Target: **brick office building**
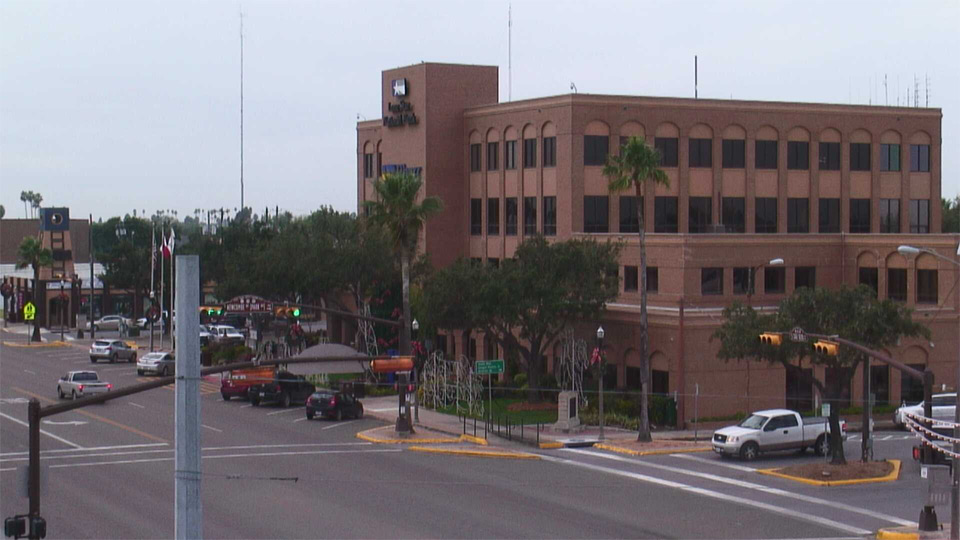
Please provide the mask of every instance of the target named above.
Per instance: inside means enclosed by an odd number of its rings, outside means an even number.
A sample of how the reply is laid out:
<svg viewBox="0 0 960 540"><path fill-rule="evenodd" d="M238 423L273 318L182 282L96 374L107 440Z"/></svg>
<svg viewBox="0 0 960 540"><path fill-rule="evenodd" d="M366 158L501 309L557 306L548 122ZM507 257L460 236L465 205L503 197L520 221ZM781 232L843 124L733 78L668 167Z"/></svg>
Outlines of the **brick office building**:
<svg viewBox="0 0 960 540"><path fill-rule="evenodd" d="M797 287L871 284L882 297L906 302L932 330L931 340L906 340L889 353L906 364L932 368L938 383L955 384L958 352L957 268L927 254L905 257L896 250L903 243L932 249L954 258L959 237L941 233L941 116L940 109L574 94L499 103L497 67L424 63L382 72L382 119L357 123L358 201L372 199L372 183L377 173L409 168L422 173L426 195L442 198L446 211L429 222L419 244L439 266L463 256L494 264L511 255L524 237L535 234L561 239L584 238L623 241L620 298L608 305L603 320L584 324L576 334L591 343L597 323L604 325L611 377L622 390L639 388L637 340L639 256L635 207L642 204L648 247L648 292L653 392L678 395L680 419L692 419L694 394L699 393L699 415L716 416L771 406L810 407L819 396L792 371L755 362L725 363L716 358L717 343L709 341L724 308L736 299L771 309ZM633 192L611 195L601 171L607 155L630 136L641 136L660 150L670 183L637 201ZM870 378L879 403L915 399L920 387L893 369L875 365ZM447 350L485 359L500 356L489 340L451 336ZM854 404L861 399L859 372L848 391ZM804 363L820 380L833 381L832 374ZM747 297L751 269L757 267L754 295ZM763 265L780 257L784 265Z"/></svg>

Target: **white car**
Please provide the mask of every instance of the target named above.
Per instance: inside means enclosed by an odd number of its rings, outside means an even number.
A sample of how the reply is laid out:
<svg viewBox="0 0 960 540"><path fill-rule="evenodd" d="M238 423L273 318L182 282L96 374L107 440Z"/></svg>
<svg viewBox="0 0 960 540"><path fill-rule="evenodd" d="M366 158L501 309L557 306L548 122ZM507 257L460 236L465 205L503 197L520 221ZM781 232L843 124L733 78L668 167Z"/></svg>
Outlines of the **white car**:
<svg viewBox="0 0 960 540"><path fill-rule="evenodd" d="M935 420L941 420L952 422L955 417L957 394L955 393L946 393L934 394L932 397L932 415ZM914 405L903 405L896 410L893 420L896 426L902 429L906 429L905 412L922 416L924 413L924 401Z"/></svg>
<svg viewBox="0 0 960 540"><path fill-rule="evenodd" d="M137 371L138 375L142 375L151 373L166 376L174 374L176 365L174 353L163 351L158 351L145 354L137 363Z"/></svg>
<svg viewBox="0 0 960 540"><path fill-rule="evenodd" d="M107 315L93 322L93 330L119 330L122 324L124 323L129 327L133 326L133 322L131 319L117 315ZM88 323L87 327L90 328L90 324Z"/></svg>
<svg viewBox="0 0 960 540"><path fill-rule="evenodd" d="M225 325L211 325L207 327L215 341L222 342L236 341L241 343L245 340L245 336L238 330L231 326Z"/></svg>

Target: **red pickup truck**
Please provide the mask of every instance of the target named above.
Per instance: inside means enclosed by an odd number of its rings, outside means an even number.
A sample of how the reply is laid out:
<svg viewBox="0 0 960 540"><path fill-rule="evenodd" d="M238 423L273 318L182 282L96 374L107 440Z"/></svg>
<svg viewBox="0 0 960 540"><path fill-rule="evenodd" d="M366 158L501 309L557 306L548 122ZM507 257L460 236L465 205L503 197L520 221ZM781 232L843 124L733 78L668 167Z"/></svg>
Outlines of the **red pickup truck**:
<svg viewBox="0 0 960 540"><path fill-rule="evenodd" d="M248 398L248 389L252 386L266 383L274 380L276 372L275 368L271 367L258 367L255 368L236 370L224 373L221 378L221 388L220 390L223 400L227 401L234 397Z"/></svg>

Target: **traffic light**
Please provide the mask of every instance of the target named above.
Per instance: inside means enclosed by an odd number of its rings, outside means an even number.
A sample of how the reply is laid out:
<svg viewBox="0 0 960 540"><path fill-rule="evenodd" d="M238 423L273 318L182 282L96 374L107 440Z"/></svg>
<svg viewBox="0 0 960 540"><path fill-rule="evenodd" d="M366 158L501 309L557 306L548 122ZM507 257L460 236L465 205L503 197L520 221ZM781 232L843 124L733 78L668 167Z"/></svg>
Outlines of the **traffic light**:
<svg viewBox="0 0 960 540"><path fill-rule="evenodd" d="M818 340L814 345L815 352L826 356L837 356L839 344L835 342L823 340Z"/></svg>
<svg viewBox="0 0 960 540"><path fill-rule="evenodd" d="M41 539L45 538L46 534L46 522L44 518L37 516L33 516L35 517L31 517L30 532L31 538L36 539Z"/></svg>
<svg viewBox="0 0 960 540"><path fill-rule="evenodd" d="M767 332L759 335L759 339L761 343L769 345L777 346L781 345L782 341L782 336L778 333L773 333Z"/></svg>
<svg viewBox="0 0 960 540"><path fill-rule="evenodd" d="M274 309L275 316L279 318L291 318L296 319L300 318L301 314L301 310L299 306L276 306Z"/></svg>
<svg viewBox="0 0 960 540"><path fill-rule="evenodd" d="M9 517L5 519L4 527L5 537L11 537L18 538L26 536L27 529L26 531L27 516L21 516Z"/></svg>
<svg viewBox="0 0 960 540"><path fill-rule="evenodd" d="M201 312L206 314L208 316L212 317L216 317L221 315L223 310L221 308L214 306L201 306Z"/></svg>

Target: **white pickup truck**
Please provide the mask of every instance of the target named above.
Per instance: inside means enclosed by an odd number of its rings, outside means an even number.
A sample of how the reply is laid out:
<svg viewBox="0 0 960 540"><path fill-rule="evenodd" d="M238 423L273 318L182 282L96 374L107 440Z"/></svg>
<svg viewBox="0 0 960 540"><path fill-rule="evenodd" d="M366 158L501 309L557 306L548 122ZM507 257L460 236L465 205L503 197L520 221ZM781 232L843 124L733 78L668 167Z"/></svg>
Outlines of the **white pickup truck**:
<svg viewBox="0 0 960 540"><path fill-rule="evenodd" d="M96 371L71 371L59 379L57 386L57 393L59 398L63 399L68 395L73 399L81 398L90 395L108 392L112 390L112 384L100 380Z"/></svg>
<svg viewBox="0 0 960 540"><path fill-rule="evenodd" d="M796 450L803 452L809 447L813 447L817 455L825 455L829 449L829 426L826 417L811 417L805 418L795 411L784 409L773 409L754 412L739 424L723 428L714 432L712 443L714 451L723 456L737 455L743 460L754 460L760 453L773 451ZM841 437L845 440L846 423L840 420Z"/></svg>

